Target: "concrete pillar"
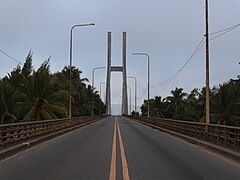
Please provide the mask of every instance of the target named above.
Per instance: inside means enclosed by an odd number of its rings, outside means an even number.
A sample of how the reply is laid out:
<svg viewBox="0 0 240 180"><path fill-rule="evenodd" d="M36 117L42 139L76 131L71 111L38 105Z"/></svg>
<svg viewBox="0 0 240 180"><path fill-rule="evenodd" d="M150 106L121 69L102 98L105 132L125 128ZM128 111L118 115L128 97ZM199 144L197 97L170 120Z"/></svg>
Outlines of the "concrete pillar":
<svg viewBox="0 0 240 180"><path fill-rule="evenodd" d="M123 32L123 39L122 58L122 66L112 66L111 63L111 32L108 32L108 40L107 61L107 72L106 97L106 113L110 115L111 113L111 72L122 72L123 83L122 90L122 111L123 115L128 115L128 104L127 87L127 83L126 64L126 32Z"/></svg>
<svg viewBox="0 0 240 180"><path fill-rule="evenodd" d="M128 104L127 87L127 83L126 66L126 32L123 32L123 36L122 57L122 64L123 70L122 74L123 78L122 95L122 99L123 115L128 115Z"/></svg>
<svg viewBox="0 0 240 180"><path fill-rule="evenodd" d="M108 40L107 45L108 43L107 58L108 62L107 63L107 79L106 83L107 81L106 88L106 113L110 115L111 113L111 91L110 87L111 77L111 32L108 32Z"/></svg>

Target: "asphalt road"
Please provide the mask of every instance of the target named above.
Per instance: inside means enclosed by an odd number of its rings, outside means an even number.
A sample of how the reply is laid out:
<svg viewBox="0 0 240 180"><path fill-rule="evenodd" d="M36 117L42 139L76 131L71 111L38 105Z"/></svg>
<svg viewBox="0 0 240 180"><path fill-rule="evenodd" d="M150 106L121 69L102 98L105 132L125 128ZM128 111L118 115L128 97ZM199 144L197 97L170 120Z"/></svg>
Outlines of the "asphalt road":
<svg viewBox="0 0 240 180"><path fill-rule="evenodd" d="M61 136L28 149L0 162L0 180L59 180L64 179L85 180L92 179L100 180L115 179L154 180L171 179L176 180L181 179L185 180L212 179L224 180L228 179L233 180L240 180L240 165L223 158L208 151L203 148L196 146L133 121L123 117L108 117L108 118L73 131Z"/></svg>

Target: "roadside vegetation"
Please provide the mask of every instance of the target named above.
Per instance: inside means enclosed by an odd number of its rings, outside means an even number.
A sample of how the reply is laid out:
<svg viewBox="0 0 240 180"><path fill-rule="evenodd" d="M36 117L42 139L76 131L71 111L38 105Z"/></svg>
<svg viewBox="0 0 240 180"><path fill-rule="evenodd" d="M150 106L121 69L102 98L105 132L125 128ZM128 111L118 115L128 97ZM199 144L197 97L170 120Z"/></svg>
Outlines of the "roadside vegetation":
<svg viewBox="0 0 240 180"><path fill-rule="evenodd" d="M160 97L162 96L157 96L150 100L150 116L171 119L181 120L197 122L205 122L205 95L206 89L204 86L201 90L199 89L193 89L190 94L184 92L182 88L177 88L171 91L171 95L165 98ZM236 126L240 126L240 80L231 80L227 82L214 87L210 91L210 123L215 124L229 125ZM142 115L147 116L147 100L144 100L144 103L141 108Z"/></svg>
<svg viewBox="0 0 240 180"><path fill-rule="evenodd" d="M70 71L69 66L65 66L61 71L52 74L50 70L50 58L44 61L39 68L35 70L32 65L33 57L32 51L28 53L23 67L19 65L4 77L0 81L0 123L13 123L25 121L43 120L65 118L69 116L69 92L70 84L69 79ZM198 89L193 89L189 94L177 87L171 91L171 95L162 99L161 95L150 99L150 116L171 119L198 122L205 122L205 96L206 88ZM214 124L230 125L235 126L240 126L240 80L231 80L210 89L210 122ZM82 72L77 67L72 67L72 117L83 116L87 116L91 115L92 101L92 94L94 97L94 114L99 115L101 110L103 115L106 108L97 91L93 91L91 85L87 85L89 79L80 77ZM145 100L141 107L141 115L147 116L147 100Z"/></svg>
<svg viewBox="0 0 240 180"><path fill-rule="evenodd" d="M19 65L9 73L4 78L0 79L0 93L1 91L0 100L0 123L14 123L23 121L44 120L61 118L65 118L69 116L69 90L70 86L69 79L70 71L69 66L65 66L62 71L52 74L50 71L50 58L43 62L38 69L34 70L32 65L33 57L32 51L28 53L23 68ZM89 85L87 85L88 79L80 77L82 72L77 67L72 67L72 117L91 115L93 88ZM94 113L98 116L100 113L99 108L101 102L102 113L105 113L105 106L100 97L97 91L94 91Z"/></svg>

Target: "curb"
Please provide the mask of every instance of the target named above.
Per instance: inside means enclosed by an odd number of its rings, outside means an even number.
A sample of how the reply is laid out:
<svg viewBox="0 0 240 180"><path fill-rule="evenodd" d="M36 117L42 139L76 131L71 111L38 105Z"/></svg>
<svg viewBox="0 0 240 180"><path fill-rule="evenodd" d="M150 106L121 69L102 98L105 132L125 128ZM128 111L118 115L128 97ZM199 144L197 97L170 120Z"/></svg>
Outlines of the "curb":
<svg viewBox="0 0 240 180"><path fill-rule="evenodd" d="M29 148L33 147L38 144L45 141L49 140L61 135L65 134L74 130L98 121L102 119L103 118L99 119L88 122L78 125L70 127L66 129L60 130L59 131L36 138L28 140L20 144L14 145L4 149L0 150L0 160L5 159L3 158L9 157L15 154L16 153Z"/></svg>
<svg viewBox="0 0 240 180"><path fill-rule="evenodd" d="M156 129L160 131L171 135L182 139L186 141L187 142L197 145L201 146L209 150L211 150L219 154L224 155L224 156L229 158L235 162L240 163L240 153L233 151L229 149L227 149L218 145L212 144L208 142L204 141L185 135L169 130L156 126L151 124L134 119L131 119L137 122L148 126L154 129Z"/></svg>

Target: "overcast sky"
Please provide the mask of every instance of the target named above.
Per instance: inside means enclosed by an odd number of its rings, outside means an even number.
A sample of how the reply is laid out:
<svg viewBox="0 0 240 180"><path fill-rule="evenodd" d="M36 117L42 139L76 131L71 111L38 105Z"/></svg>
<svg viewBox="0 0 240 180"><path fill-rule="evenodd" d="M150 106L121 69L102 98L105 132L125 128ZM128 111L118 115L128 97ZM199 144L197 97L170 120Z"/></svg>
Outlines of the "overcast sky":
<svg viewBox="0 0 240 180"><path fill-rule="evenodd" d="M122 32L127 31L127 72L129 76L135 76L138 80L138 104L142 103L147 94L142 97L147 85L147 62L145 56L132 56L131 52L144 52L150 54L151 85L160 84L178 71L188 59L205 33L204 10L204 0L84 0L1 0L0 11L1 22L0 35L0 49L23 63L29 50L33 50L33 64L35 69L51 55L51 72L61 71L64 66L69 64L69 37L71 25L94 22L96 26L78 28L74 30L73 53L73 65L83 70L83 76L90 79L93 67L106 66L107 52L107 32L112 31L112 65L122 65ZM240 40L240 27L218 38L210 43L210 86L217 85L237 76L240 72ZM201 88L205 85L205 50L204 46L176 78L168 84L162 87L151 88L151 97L158 95L165 97L176 87L182 87L188 94L194 87ZM209 10L210 32L214 32L240 23L240 0L209 0ZM119 104L121 97L121 86L122 82L120 73L113 73L112 78L112 104ZM4 76L18 64L0 52L1 69L0 77ZM96 72L95 86L99 89L99 84L106 79L105 71L100 70ZM133 80L129 80L128 85L134 89Z"/></svg>

